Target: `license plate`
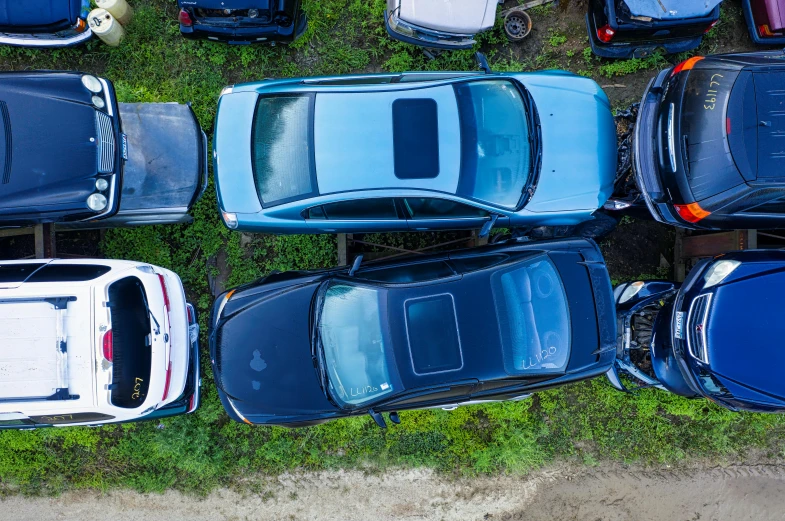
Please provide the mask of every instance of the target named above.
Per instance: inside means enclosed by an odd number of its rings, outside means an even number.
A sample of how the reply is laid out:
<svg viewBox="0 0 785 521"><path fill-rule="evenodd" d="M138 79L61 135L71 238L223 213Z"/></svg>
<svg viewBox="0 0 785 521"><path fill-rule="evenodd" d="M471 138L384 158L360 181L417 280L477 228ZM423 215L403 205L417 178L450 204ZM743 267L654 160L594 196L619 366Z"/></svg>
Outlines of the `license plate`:
<svg viewBox="0 0 785 521"><path fill-rule="evenodd" d="M646 46L644 47L639 47L634 50L633 55L634 58L644 58L651 55L657 48L656 46Z"/></svg>
<svg viewBox="0 0 785 521"><path fill-rule="evenodd" d="M676 317L675 324L675 329L674 334L675 338L681 339L685 338L683 336L684 312L676 312L675 319Z"/></svg>
<svg viewBox="0 0 785 521"><path fill-rule="evenodd" d="M127 135L123 133L120 134L121 140L121 151L122 157L124 160L128 160L128 144Z"/></svg>

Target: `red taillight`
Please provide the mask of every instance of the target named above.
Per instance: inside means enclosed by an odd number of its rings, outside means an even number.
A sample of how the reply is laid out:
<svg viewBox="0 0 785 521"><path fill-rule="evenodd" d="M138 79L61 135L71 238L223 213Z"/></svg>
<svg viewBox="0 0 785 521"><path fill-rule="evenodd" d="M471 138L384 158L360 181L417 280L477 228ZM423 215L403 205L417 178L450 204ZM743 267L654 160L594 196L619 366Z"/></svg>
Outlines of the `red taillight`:
<svg viewBox="0 0 785 521"><path fill-rule="evenodd" d="M172 365L170 360L167 368L166 373L165 385L163 393L162 400L164 400L167 398L170 386L171 380Z"/></svg>
<svg viewBox="0 0 785 521"><path fill-rule="evenodd" d="M762 24L758 26L758 31L760 36L769 37L774 36L774 33L772 32L767 24Z"/></svg>
<svg viewBox="0 0 785 521"><path fill-rule="evenodd" d="M712 28L716 26L719 21L719 19L717 19L710 23L704 31L704 34L708 33Z"/></svg>
<svg viewBox="0 0 785 521"><path fill-rule="evenodd" d="M189 27L193 25L193 22L190 15L185 9L181 9L179 13L179 22L181 25Z"/></svg>
<svg viewBox="0 0 785 521"><path fill-rule="evenodd" d="M615 34L615 30L610 27L609 24L605 24L604 26L597 29L597 36L600 41L604 43L610 42Z"/></svg>
<svg viewBox="0 0 785 521"><path fill-rule="evenodd" d="M696 223L712 213L701 208L699 204L696 202L684 205L675 204L674 207L681 218L690 223Z"/></svg>
<svg viewBox="0 0 785 521"><path fill-rule="evenodd" d="M704 59L704 57L700 56L696 56L683 61L676 65L673 69L671 73L671 77L681 72L690 70L694 67L696 63Z"/></svg>
<svg viewBox="0 0 785 521"><path fill-rule="evenodd" d="M111 329L104 333L103 340L103 355L106 360L111 361L113 360L113 335Z"/></svg>
<svg viewBox="0 0 785 521"><path fill-rule="evenodd" d="M194 322L194 318L192 309L190 306L186 306L187 313L187 317L189 324L193 323Z"/></svg>
<svg viewBox="0 0 785 521"><path fill-rule="evenodd" d="M726 134L729 135L731 134L731 121L729 117L727 118L726 119Z"/></svg>
<svg viewBox="0 0 785 521"><path fill-rule="evenodd" d="M163 294L164 304L166 310L170 312L170 304L169 300L168 293L164 277L162 274L157 274L159 279Z"/></svg>
<svg viewBox="0 0 785 521"><path fill-rule="evenodd" d="M198 391L195 391L191 396L189 399L188 408L187 412L193 412L195 409L196 400Z"/></svg>

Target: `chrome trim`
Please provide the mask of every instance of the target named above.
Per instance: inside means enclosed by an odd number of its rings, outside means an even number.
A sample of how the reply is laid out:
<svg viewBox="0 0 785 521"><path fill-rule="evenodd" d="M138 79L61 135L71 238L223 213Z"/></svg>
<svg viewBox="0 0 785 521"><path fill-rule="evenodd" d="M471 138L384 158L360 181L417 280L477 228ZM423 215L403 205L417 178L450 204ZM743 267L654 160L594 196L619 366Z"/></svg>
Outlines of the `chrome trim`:
<svg viewBox="0 0 785 521"><path fill-rule="evenodd" d="M72 37L64 38L55 37L52 33L45 33L47 37L37 37L32 34L12 33L0 33L0 44L31 47L64 47L74 45L86 41L92 37L92 31L88 26L84 32L77 34Z"/></svg>
<svg viewBox="0 0 785 521"><path fill-rule="evenodd" d="M95 113L96 122L97 168L98 173L108 174L114 172L116 149L115 136L114 129L111 118L103 112L97 110Z"/></svg>
<svg viewBox="0 0 785 521"><path fill-rule="evenodd" d="M708 316L711 305L713 294L709 293L698 295L691 303L684 323L684 335L690 355L694 358L708 365L709 364L708 349L706 330ZM694 335L698 335L703 345L703 353L705 358L698 356L693 348L693 338ZM699 302L703 307L700 311L702 312L700 318L693 315ZM696 329L700 327L699 331Z"/></svg>
<svg viewBox="0 0 785 521"><path fill-rule="evenodd" d="M669 103L668 118L667 122L668 126L668 133L669 159L671 168L674 173L677 169L676 163L675 146L675 138L674 117L675 107L673 103Z"/></svg>
<svg viewBox="0 0 785 521"><path fill-rule="evenodd" d="M104 97L106 101L106 109L109 116L112 117L114 116L113 105L113 101L111 97L111 91L109 87L108 82L104 78L98 77L98 80L102 83L103 87Z"/></svg>

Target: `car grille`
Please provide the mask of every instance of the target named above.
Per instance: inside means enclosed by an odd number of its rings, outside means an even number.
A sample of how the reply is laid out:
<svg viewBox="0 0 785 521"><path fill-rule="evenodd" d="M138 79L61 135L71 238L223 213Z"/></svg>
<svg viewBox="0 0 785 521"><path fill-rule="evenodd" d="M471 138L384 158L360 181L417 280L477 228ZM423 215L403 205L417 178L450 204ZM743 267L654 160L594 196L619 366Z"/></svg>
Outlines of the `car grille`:
<svg viewBox="0 0 785 521"><path fill-rule="evenodd" d="M97 154L97 169L99 173L111 173L114 171L115 149L115 136L111 118L103 112L96 111Z"/></svg>
<svg viewBox="0 0 785 521"><path fill-rule="evenodd" d="M707 341L706 331L708 314L710 307L712 294L704 294L695 298L691 304L688 314L686 326L687 331L686 338L689 351L692 356L708 364Z"/></svg>

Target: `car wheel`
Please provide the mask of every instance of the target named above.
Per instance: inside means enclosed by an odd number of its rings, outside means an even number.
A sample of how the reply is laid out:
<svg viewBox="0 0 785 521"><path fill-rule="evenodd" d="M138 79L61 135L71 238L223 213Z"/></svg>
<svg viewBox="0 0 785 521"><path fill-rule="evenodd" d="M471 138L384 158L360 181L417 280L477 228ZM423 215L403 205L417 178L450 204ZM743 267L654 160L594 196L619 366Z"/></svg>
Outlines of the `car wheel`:
<svg viewBox="0 0 785 521"><path fill-rule="evenodd" d="M614 218L602 212L596 212L592 219L579 224L573 230L572 235L580 237L589 238L596 240L603 238L612 232L618 223Z"/></svg>

